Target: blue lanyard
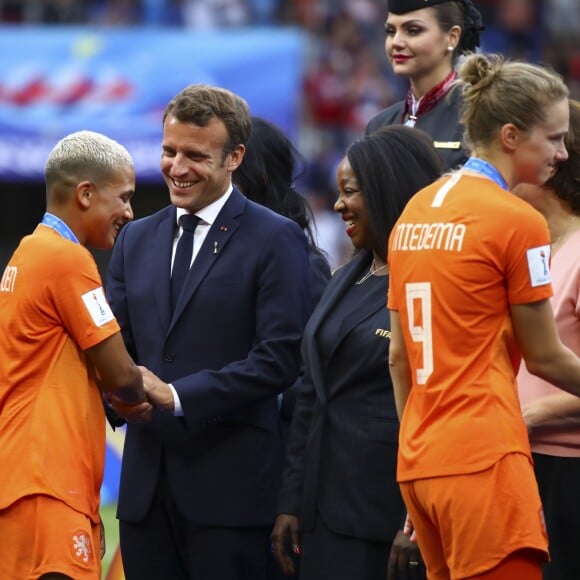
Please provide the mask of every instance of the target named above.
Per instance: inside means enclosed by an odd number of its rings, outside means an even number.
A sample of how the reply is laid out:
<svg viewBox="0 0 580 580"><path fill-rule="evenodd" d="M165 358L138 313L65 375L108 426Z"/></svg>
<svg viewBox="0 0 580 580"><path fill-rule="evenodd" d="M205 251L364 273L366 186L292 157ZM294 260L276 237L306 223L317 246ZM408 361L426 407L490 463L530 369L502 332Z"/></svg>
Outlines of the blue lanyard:
<svg viewBox="0 0 580 580"><path fill-rule="evenodd" d="M484 175L496 183L505 190L509 190L508 186L505 180L496 168L488 162L478 158L472 157L463 165L463 169L468 169Z"/></svg>
<svg viewBox="0 0 580 580"><path fill-rule="evenodd" d="M47 226L56 231L59 235L76 243L80 243L76 236L66 223L59 218L48 212L46 212L43 217L41 223Z"/></svg>

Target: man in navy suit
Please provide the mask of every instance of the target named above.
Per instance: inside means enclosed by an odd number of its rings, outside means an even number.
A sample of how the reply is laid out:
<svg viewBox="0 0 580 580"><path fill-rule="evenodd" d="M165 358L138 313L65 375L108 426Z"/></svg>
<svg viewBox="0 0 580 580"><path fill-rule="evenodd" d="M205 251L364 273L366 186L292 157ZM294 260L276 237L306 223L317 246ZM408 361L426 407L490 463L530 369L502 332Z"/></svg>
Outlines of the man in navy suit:
<svg viewBox="0 0 580 580"><path fill-rule="evenodd" d="M164 112L161 170L169 190L171 205L123 228L118 237L107 274L108 298L122 329L127 348L142 369L145 383L164 390L166 411L155 411L150 422L129 422L125 441L118 509L121 549L127 580L271 580L269 535L274 520L282 457L278 421L277 395L294 382L299 372L301 335L310 308L307 241L301 229L293 222L247 199L232 185L231 174L241 163L251 128L250 113L244 99L224 89L192 84L177 95ZM182 274L179 265L184 260L188 263Z"/></svg>

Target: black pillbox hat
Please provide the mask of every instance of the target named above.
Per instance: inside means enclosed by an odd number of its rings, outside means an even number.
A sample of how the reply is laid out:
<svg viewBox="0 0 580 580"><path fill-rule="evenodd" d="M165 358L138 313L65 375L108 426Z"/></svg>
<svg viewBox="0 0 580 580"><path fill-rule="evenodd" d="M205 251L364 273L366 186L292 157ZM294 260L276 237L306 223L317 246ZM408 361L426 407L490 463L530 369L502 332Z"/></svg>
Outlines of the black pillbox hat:
<svg viewBox="0 0 580 580"><path fill-rule="evenodd" d="M451 1L449 0L388 0L388 11L395 14L403 14Z"/></svg>

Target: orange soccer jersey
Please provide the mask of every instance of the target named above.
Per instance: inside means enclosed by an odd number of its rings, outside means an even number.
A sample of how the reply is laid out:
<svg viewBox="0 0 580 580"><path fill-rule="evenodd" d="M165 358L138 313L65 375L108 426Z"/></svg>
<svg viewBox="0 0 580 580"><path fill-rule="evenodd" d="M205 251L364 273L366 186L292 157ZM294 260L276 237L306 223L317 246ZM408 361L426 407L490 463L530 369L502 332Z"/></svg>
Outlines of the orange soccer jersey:
<svg viewBox="0 0 580 580"><path fill-rule="evenodd" d="M105 451L105 419L101 396L83 351L119 331L119 327L103 295L102 283L95 263L87 248L63 238L50 228L40 224L33 234L24 238L4 271L0 286L0 463L4 466L0 480L0 511L26 495L44 494L61 500L74 509L97 521Z"/></svg>
<svg viewBox="0 0 580 580"><path fill-rule="evenodd" d="M481 471L511 452L530 454L527 432L519 408L515 379L521 356L510 317L510 305L531 303L549 298L552 294L549 272L549 232L544 218L530 206L487 178L458 172L443 178L413 196L392 232L389 241L390 281L388 307L399 314L412 372L412 387L401 423L398 471L398 481Z"/></svg>

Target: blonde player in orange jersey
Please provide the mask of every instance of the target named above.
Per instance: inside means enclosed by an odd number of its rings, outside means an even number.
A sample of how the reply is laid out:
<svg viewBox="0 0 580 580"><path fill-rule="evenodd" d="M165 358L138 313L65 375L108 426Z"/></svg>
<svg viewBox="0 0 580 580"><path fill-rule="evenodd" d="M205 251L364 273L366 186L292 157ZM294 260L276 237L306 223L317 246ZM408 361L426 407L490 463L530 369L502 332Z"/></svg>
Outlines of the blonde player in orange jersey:
<svg viewBox="0 0 580 580"><path fill-rule="evenodd" d="M549 300L552 293L549 268L550 238L544 217L509 191L519 183L544 183L568 154L563 142L569 126L568 90L559 77L543 68L519 62L507 62L497 56L470 55L460 69L464 104L462 120L474 155L464 166L417 193L410 201L391 234L387 253L391 272L388 302L392 334L389 362L401 424L397 476L430 579L539 580L549 552L541 503L534 476L529 443L519 405L515 378L522 353L529 371L575 394L580 394L580 360L559 341Z"/></svg>
<svg viewBox="0 0 580 580"><path fill-rule="evenodd" d="M133 161L123 146L100 134L82 130L59 141L50 154L45 169L47 211L34 233L22 239L0 279L0 476L0 578L8 580L100 579L102 534L99 524L99 497L105 453L105 419L101 388L145 414L151 407L146 401L141 373L127 353L117 323L106 300L96 265L86 245L110 250L121 226L132 218L131 199L135 185Z"/></svg>

